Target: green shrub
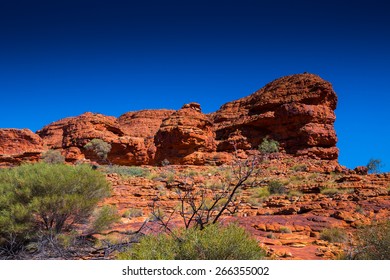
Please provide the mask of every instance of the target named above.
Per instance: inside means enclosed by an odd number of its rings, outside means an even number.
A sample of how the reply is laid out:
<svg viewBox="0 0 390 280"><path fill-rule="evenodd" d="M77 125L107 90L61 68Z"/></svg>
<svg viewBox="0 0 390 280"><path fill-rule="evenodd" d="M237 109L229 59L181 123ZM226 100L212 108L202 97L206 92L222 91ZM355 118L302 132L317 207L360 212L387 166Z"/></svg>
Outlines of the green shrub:
<svg viewBox="0 0 390 280"><path fill-rule="evenodd" d="M357 242L356 254L354 255L354 259L373 260L390 260L390 221L386 221L369 226L363 228L358 231L356 236Z"/></svg>
<svg viewBox="0 0 390 280"><path fill-rule="evenodd" d="M65 162L65 158L61 153L60 151L56 150L48 150L42 154L42 159L45 163L52 164L58 164L63 163Z"/></svg>
<svg viewBox="0 0 390 280"><path fill-rule="evenodd" d="M280 227L280 232L283 233L292 233L292 231L289 227L283 226Z"/></svg>
<svg viewBox="0 0 390 280"><path fill-rule="evenodd" d="M341 193L340 189L334 188L323 188L325 189L321 189L320 193L321 191L321 195L322 194L329 196L333 196L334 195L339 194Z"/></svg>
<svg viewBox="0 0 390 280"><path fill-rule="evenodd" d="M0 244L10 239L22 241L31 238L35 233L37 229L53 231L58 234L65 227L70 228L73 224L84 221L92 212L98 202L109 194L109 185L105 178L105 176L85 165L71 166L60 164L53 164L40 163L36 164L27 164L10 169L0 170Z"/></svg>
<svg viewBox="0 0 390 280"><path fill-rule="evenodd" d="M111 151L112 146L101 139L94 139L92 140L84 146L85 149L93 151L101 160L106 160L109 152Z"/></svg>
<svg viewBox="0 0 390 280"><path fill-rule="evenodd" d="M262 142L259 146L258 148L261 153L264 154L268 154L275 153L279 152L279 144L276 140L270 139L267 137L265 138L264 138Z"/></svg>
<svg viewBox="0 0 390 280"><path fill-rule="evenodd" d="M273 180L268 183L268 187L270 194L274 194L279 195L286 194L287 192L287 190L284 184L281 182L277 180Z"/></svg>
<svg viewBox="0 0 390 280"><path fill-rule="evenodd" d="M164 234L160 234L158 235L146 235L141 239L139 244L136 244L131 248L119 254L117 258L120 260L128 260L126 259L135 260L174 260L179 250L179 242L171 236Z"/></svg>
<svg viewBox="0 0 390 280"><path fill-rule="evenodd" d="M131 259L152 260L156 259L197 260L240 260L261 259L265 257L265 251L259 247L258 242L254 239L242 228L234 224L223 226L215 224L206 227L204 230L192 229L177 231L176 234L179 238L175 238L171 235L162 234L158 235L150 235L142 238L139 244L134 245L134 247L119 255L119 259Z"/></svg>
<svg viewBox="0 0 390 280"><path fill-rule="evenodd" d="M113 165L111 166L107 166L103 171L108 174L112 174L115 173L121 176L128 177L144 177L144 178L149 176L150 172L148 169L137 166L125 166Z"/></svg>
<svg viewBox="0 0 390 280"><path fill-rule="evenodd" d="M291 170L298 172L298 171L305 172L307 171L307 165L305 164L298 164L293 166L292 165Z"/></svg>
<svg viewBox="0 0 390 280"><path fill-rule="evenodd" d="M346 233L343 229L337 228L328 228L330 229L325 229L321 231L320 235L320 239L333 243L343 243L347 241L348 237Z"/></svg>
<svg viewBox="0 0 390 280"><path fill-rule="evenodd" d="M91 229L92 232L97 233L106 230L114 223L118 222L120 219L120 217L116 208L116 207L108 205L105 205L99 209L94 213L93 218Z"/></svg>
<svg viewBox="0 0 390 280"><path fill-rule="evenodd" d="M268 186L266 187L258 187L251 190L251 194L252 194L248 200L248 202L252 205L256 206L260 206L264 200L266 200L270 195L269 189Z"/></svg>
<svg viewBox="0 0 390 280"><path fill-rule="evenodd" d="M141 210L143 209L131 208L127 210L123 213L122 217L127 218L140 217L144 215L143 211Z"/></svg>
<svg viewBox="0 0 390 280"><path fill-rule="evenodd" d="M337 194L344 194L353 193L354 191L354 189L344 188L343 189L337 188L322 188L320 192L325 195L329 196L333 196Z"/></svg>
<svg viewBox="0 0 390 280"><path fill-rule="evenodd" d="M172 171L165 171L160 174L161 179L162 178L165 179L167 183L173 183L175 180L175 173Z"/></svg>
<svg viewBox="0 0 390 280"><path fill-rule="evenodd" d="M288 196L290 197L299 196L297 197L303 196L303 193L301 191L297 190L291 190L288 192Z"/></svg>

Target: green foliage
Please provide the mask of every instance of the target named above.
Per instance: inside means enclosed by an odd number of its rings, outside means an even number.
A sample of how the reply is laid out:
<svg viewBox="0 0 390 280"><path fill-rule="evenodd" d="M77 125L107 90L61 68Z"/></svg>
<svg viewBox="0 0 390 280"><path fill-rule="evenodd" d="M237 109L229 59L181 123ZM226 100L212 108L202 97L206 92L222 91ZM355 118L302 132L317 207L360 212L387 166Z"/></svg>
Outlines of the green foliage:
<svg viewBox="0 0 390 280"><path fill-rule="evenodd" d="M291 197L298 197L303 196L303 193L301 191L295 190L291 190L288 192L288 196Z"/></svg>
<svg viewBox="0 0 390 280"><path fill-rule="evenodd" d="M379 223L369 226L365 227L361 229L357 232L357 252L354 257L355 259L372 260L390 260L390 221L385 222Z"/></svg>
<svg viewBox="0 0 390 280"><path fill-rule="evenodd" d="M328 196L331 196L341 193L340 189L334 188L325 188L321 189L320 193Z"/></svg>
<svg viewBox="0 0 390 280"><path fill-rule="evenodd" d="M366 166L368 170L369 173L378 173L380 172L380 168L382 165L382 161L379 159L370 159Z"/></svg>
<svg viewBox="0 0 390 280"><path fill-rule="evenodd" d="M107 159L108 154L111 150L111 145L107 143L101 139L94 139L92 140L84 146L85 149L93 151L100 159L105 160Z"/></svg>
<svg viewBox="0 0 390 280"><path fill-rule="evenodd" d="M291 170L298 172L300 171L302 172L306 172L307 170L307 165L305 164L298 164L293 166L292 165Z"/></svg>
<svg viewBox="0 0 390 280"><path fill-rule="evenodd" d="M259 146L258 148L261 153L264 154L268 154L275 153L279 152L279 144L276 140L270 139L267 137L265 138L264 138L262 142Z"/></svg>
<svg viewBox="0 0 390 280"><path fill-rule="evenodd" d="M324 229L320 234L320 239L333 243L343 243L347 241L348 237L346 233L343 229L337 228L330 228L328 229Z"/></svg>
<svg viewBox="0 0 390 280"><path fill-rule="evenodd" d="M130 218L139 217L143 216L144 214L142 210L143 209L131 208L127 210L122 214L122 217L126 218Z"/></svg>
<svg viewBox="0 0 390 280"><path fill-rule="evenodd" d="M279 195L286 194L287 192L287 190L284 184L281 182L277 180L273 180L268 183L268 186L270 194L274 194Z"/></svg>
<svg viewBox="0 0 390 280"><path fill-rule="evenodd" d="M260 206L264 200L266 200L270 195L269 189L267 185L266 187L258 187L251 190L251 195L248 201L251 205L258 206Z"/></svg>
<svg viewBox="0 0 390 280"><path fill-rule="evenodd" d="M108 205L105 205L99 209L94 213L91 231L95 233L100 232L106 230L113 224L119 221L120 217L116 208L116 207Z"/></svg>
<svg viewBox="0 0 390 280"><path fill-rule="evenodd" d="M125 166L114 165L110 166L107 166L103 171L108 174L112 174L115 173L121 176L128 177L145 177L149 176L150 172L148 169L137 166Z"/></svg>
<svg viewBox="0 0 390 280"><path fill-rule="evenodd" d="M52 164L57 164L64 163L65 161L65 157L63 156L62 155L60 151L56 150L48 150L42 154L42 159L45 163Z"/></svg>
<svg viewBox="0 0 390 280"><path fill-rule="evenodd" d="M343 188L345 189L337 188L322 188L320 192L325 195L329 196L333 196L339 194L353 193L355 191L352 189L347 188L349 189Z"/></svg>
<svg viewBox="0 0 390 280"><path fill-rule="evenodd" d="M139 244L134 245L134 247L119 255L119 259L152 260L164 259L165 260L172 259L181 260L239 260L262 259L265 257L265 251L259 247L258 242L254 239L242 228L234 224L223 226L216 224L208 226L203 230L193 229L182 230L175 233L176 238L172 235L161 234L157 235L150 235L141 239Z"/></svg>
<svg viewBox="0 0 390 280"><path fill-rule="evenodd" d="M175 173L172 171L164 171L164 172L160 174L160 177L166 180L167 183L173 183L175 180Z"/></svg>
<svg viewBox="0 0 390 280"><path fill-rule="evenodd" d="M0 244L5 241L11 238L21 241L28 239L33 236L37 229L53 231L57 233L61 232L64 227L70 228L74 223L81 222L90 215L98 202L103 198L109 194L109 185L105 178L105 176L85 165L71 166L60 164L53 164L39 163L37 164L26 164L12 169L0 170Z"/></svg>
<svg viewBox="0 0 390 280"><path fill-rule="evenodd" d="M283 233L292 233L292 231L289 227L283 226L280 227L280 232Z"/></svg>

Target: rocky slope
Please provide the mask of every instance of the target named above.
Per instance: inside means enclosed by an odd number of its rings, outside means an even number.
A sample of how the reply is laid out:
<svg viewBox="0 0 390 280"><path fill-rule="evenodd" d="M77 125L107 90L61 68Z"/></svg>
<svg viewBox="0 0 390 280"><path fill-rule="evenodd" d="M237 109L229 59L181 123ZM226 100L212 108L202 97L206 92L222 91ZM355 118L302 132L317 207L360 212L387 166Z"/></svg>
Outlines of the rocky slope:
<svg viewBox="0 0 390 280"><path fill-rule="evenodd" d="M34 152L50 149L60 149L69 162L86 159L97 160L91 153L83 148L86 143L95 138L100 138L112 145L112 150L108 156L111 163L125 165L143 165L147 164L158 165L164 160L179 164L222 164L230 161L232 151L239 149L243 157L258 146L264 138L268 136L280 142L282 148L286 153L320 159L337 161L339 151L336 147L337 137L333 126L335 119L334 111L337 103L337 97L330 83L313 74L304 73L280 78L268 84L258 91L246 97L223 105L217 112L207 115L202 113L199 104L194 103L186 104L179 110L147 110L126 113L118 118L106 116L100 114L86 113L77 117L66 118L48 125L29 138L24 137L25 130L11 134L6 130L2 130L3 137L1 146L8 147L7 142L26 143L18 146L15 160L10 159L15 155L4 148L0 149L1 163L12 164L21 162L19 155L25 153L33 146L40 146ZM36 159L40 155L36 154L31 157Z"/></svg>
<svg viewBox="0 0 390 280"><path fill-rule="evenodd" d="M259 168L262 184L251 187L245 187L237 196L238 205L237 212L233 215L226 212L221 221L226 223L236 221L258 239L259 243L267 250L269 257L279 259L334 259L351 250L353 243L352 236L359 227L390 218L390 174L358 175L353 169L337 173L322 172L324 162L320 160L306 159L285 155L260 164ZM211 200L216 191L210 188L221 182L221 177L229 176L232 169L228 166L213 167L209 166L189 166L177 165L162 167L143 167L144 175L140 177L122 176L116 173L107 175L113 186L113 195L103 203L115 205L122 215L122 220L113 228L118 232L115 238L122 239L128 230L137 230L150 215L153 201L158 197L157 204L164 213L171 218L171 226L184 226L178 212L180 199L174 188L189 184L194 189L194 193L201 189L209 193ZM343 241L328 241L321 235L325 229L334 228L346 235ZM284 188L276 194L261 195L260 189L268 187L278 181ZM150 222L149 226L153 227L154 222Z"/></svg>

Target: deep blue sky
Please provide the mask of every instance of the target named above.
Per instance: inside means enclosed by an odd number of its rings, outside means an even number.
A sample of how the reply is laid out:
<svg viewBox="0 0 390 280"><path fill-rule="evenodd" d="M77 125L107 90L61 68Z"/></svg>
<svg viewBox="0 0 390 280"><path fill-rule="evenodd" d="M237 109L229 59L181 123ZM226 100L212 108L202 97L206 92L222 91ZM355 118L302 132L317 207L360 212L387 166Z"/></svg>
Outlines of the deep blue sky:
<svg viewBox="0 0 390 280"><path fill-rule="evenodd" d="M336 126L339 139L340 163L351 168L366 164L370 158L381 158L384 164L383 171L390 171L390 132L389 128L390 80L390 19L386 1L280 1L230 0L218 1L169 1L122 1L74 0L54 1L0 0L0 128L29 128L34 131L53 121L89 111L118 116L125 112L149 108L167 108L178 109L185 103L192 101L200 102L205 113L215 111L224 103L250 94L276 78L296 73L309 72L314 73L331 82L339 97Z"/></svg>

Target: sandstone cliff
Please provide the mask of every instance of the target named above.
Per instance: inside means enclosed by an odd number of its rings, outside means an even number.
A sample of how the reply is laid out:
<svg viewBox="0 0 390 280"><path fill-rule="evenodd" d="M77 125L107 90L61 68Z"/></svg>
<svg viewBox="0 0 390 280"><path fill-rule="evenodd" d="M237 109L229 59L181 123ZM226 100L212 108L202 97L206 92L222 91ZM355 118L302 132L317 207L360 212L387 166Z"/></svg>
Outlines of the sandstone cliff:
<svg viewBox="0 0 390 280"><path fill-rule="evenodd" d="M313 74L302 74L283 77L272 82L250 96L225 104L215 113L211 115L214 123L219 152L233 147L229 143L240 135L240 146L245 149L256 148L261 142L264 137L268 136L278 141L287 153L316 157L321 159L334 160L338 158L338 150L336 146L337 139L333 124L335 120L334 112L337 102L337 97L330 83Z"/></svg>
<svg viewBox="0 0 390 280"><path fill-rule="evenodd" d="M112 149L108 156L109 161L115 164L130 165L160 164L165 159L174 164L189 164L202 165L210 163L222 164L231 160L231 153L238 149L243 156L256 149L266 136L278 141L285 152L294 155L334 161L338 159L337 139L334 126L337 97L330 83L313 74L306 73L283 77L272 82L249 96L223 105L217 112L210 114L203 114L198 103L185 104L180 110L147 110L126 113L118 118L106 116L99 114L87 113L55 122L46 126L35 134L25 130L2 130L0 151L1 161L19 163L21 159L31 157L36 160L41 152L48 149L60 149L70 163L84 158L98 160L93 154L82 147L94 138L99 138L111 144Z"/></svg>
<svg viewBox="0 0 390 280"><path fill-rule="evenodd" d="M0 129L0 165L12 165L19 164L24 161L35 161L39 160L41 152L43 151L43 143L42 139L31 131L27 129Z"/></svg>

